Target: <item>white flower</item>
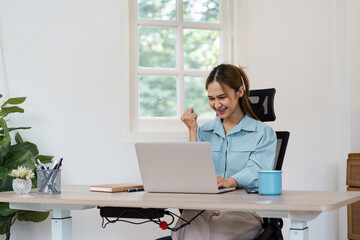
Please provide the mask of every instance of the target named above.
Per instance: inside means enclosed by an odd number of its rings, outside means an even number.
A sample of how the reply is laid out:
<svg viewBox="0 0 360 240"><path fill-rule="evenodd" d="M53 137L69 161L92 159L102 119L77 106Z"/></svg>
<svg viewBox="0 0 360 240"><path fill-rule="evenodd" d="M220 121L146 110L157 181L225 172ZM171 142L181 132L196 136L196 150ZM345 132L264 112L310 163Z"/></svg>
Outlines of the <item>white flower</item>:
<svg viewBox="0 0 360 240"><path fill-rule="evenodd" d="M11 173L10 171L9 176L16 178L23 179L27 179L25 180L31 179L35 177L34 172L28 168L22 166L18 166L18 168L16 169L11 170Z"/></svg>

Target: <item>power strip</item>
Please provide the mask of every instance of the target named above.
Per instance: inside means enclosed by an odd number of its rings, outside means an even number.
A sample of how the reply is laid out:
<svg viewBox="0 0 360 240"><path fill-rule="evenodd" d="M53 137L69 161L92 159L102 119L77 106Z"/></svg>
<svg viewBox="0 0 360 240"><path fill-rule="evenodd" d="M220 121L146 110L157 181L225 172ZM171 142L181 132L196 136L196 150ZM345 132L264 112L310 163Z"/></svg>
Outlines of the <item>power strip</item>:
<svg viewBox="0 0 360 240"><path fill-rule="evenodd" d="M156 219L164 217L164 209L150 208L136 208L116 207L98 207L99 210L100 208L100 215L101 217L114 218L126 218L145 219Z"/></svg>

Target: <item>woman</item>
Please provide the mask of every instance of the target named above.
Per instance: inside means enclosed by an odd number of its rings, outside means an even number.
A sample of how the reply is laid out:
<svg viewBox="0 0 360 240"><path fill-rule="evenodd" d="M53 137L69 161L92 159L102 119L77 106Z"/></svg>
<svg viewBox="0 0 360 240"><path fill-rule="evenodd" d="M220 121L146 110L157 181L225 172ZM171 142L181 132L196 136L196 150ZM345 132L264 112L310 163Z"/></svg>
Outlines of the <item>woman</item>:
<svg viewBox="0 0 360 240"><path fill-rule="evenodd" d="M197 115L192 108L184 113L181 119L189 129L189 141L203 141L210 142L217 176L218 188L229 187L248 188L257 187L258 171L271 169L274 163L276 147L276 134L272 128L259 121L251 109L249 101L249 81L243 69L229 64L221 64L213 69L207 79L205 88L208 92L208 101L210 106L217 114L216 118L200 126L196 123ZM259 216L252 212L235 212L205 211L189 225L172 234L172 239L254 239L262 228ZM181 218L189 220L200 212L196 210L184 210ZM182 225L184 221L178 220L177 226Z"/></svg>

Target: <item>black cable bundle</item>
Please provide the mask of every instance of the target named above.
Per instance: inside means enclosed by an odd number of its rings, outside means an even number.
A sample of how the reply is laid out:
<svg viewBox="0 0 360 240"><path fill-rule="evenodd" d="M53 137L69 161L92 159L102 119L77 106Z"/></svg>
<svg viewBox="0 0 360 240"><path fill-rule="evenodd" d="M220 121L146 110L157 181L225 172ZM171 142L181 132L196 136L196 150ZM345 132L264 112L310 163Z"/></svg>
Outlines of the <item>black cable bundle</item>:
<svg viewBox="0 0 360 240"><path fill-rule="evenodd" d="M189 224L201 214L206 210L201 210L198 214L188 221L182 218L171 211L167 211L163 209L153 209L131 208L127 208L105 207L98 207L100 210L100 214L102 218L102 227L105 228L109 223L122 222L139 225L145 223L152 222L158 225L163 230L167 229L173 231L177 231L182 228ZM177 228L173 227L169 227L175 222L175 217L176 217L186 222ZM122 219L123 218L130 218L147 219L146 221L138 222L134 222ZM162 216L163 218L165 214L171 216L171 222L169 223L160 219ZM112 220L108 218L115 218ZM107 221L105 224L105 220Z"/></svg>

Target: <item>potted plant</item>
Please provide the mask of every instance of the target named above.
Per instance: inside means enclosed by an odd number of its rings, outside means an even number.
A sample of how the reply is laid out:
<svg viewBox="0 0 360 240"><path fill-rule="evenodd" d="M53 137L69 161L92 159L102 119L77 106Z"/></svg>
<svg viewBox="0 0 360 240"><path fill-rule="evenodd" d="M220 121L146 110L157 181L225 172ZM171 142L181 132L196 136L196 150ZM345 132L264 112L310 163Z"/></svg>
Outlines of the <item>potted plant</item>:
<svg viewBox="0 0 360 240"><path fill-rule="evenodd" d="M10 171L9 176L13 177L12 185L13 189L16 193L29 193L32 187L32 183L31 179L34 178L34 172L30 169L26 167L20 166L17 167L19 168L11 170L11 173Z"/></svg>
<svg viewBox="0 0 360 240"><path fill-rule="evenodd" d="M13 169L16 169L20 166L35 171L35 165L38 158L42 163L47 163L51 162L52 156L46 156L40 155L36 145L28 141L24 141L18 132L14 136L13 131L21 129L30 129L30 127L21 127L9 128L5 119L7 118L9 114L16 113L23 113L25 110L17 106L25 101L26 97L21 97L19 98L10 98L0 105L0 192L5 191L12 191L12 182L13 178L9 175ZM48 216L50 212L40 212L17 210L9 208L9 203L0 203L0 234L6 234L6 240L10 240L10 229L15 220L39 222L45 220ZM36 187L36 179L32 177L32 187ZM0 93L0 99L3 97ZM14 141L12 141L12 136L14 137Z"/></svg>

